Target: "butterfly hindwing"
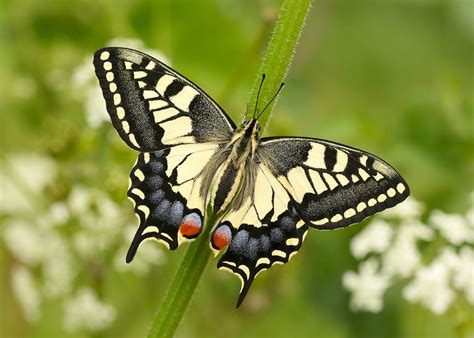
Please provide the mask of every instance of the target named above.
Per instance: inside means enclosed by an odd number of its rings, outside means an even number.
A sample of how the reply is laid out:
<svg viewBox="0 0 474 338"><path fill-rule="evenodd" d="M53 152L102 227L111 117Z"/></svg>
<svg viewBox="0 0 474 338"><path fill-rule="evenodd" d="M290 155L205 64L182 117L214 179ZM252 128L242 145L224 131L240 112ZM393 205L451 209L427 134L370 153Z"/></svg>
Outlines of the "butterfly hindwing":
<svg viewBox="0 0 474 338"><path fill-rule="evenodd" d="M259 153L261 160L268 165L272 172L290 194L297 204L298 211L305 220L317 229L331 229L343 227L360 221L369 216L402 202L410 194L408 186L404 180L391 166L381 159L369 153L357 149L323 140L307 138L275 138L263 138L260 144Z"/></svg>
<svg viewBox="0 0 474 338"><path fill-rule="evenodd" d="M212 156L219 146L209 143L190 145L180 145L164 150L140 154L130 176L130 186L127 194L134 204L135 212L140 220L140 224L130 248L127 257L127 262L132 260L141 242L146 239L153 238L163 243L171 250L176 249L183 240L196 238L202 230L205 206L203 197L200 192L202 183L202 172Z"/></svg>
<svg viewBox="0 0 474 338"><path fill-rule="evenodd" d="M156 151L172 145L228 140L232 135L235 125L219 106L197 86L178 73L159 61L143 53L134 50L123 48L104 48L96 52L94 56L94 65L106 103L107 109L115 128L123 140L132 148L144 152Z"/></svg>
<svg viewBox="0 0 474 338"><path fill-rule="evenodd" d="M228 248L218 262L218 268L228 270L235 274L240 278L242 285L237 305L240 306L257 274L275 264L285 264L299 250L309 227L296 210L296 205L289 195L264 164L259 164L257 167L253 191L248 195L244 204L238 210L233 210L226 214L219 224L214 230L211 236L211 248L221 250L222 236L228 244Z"/></svg>

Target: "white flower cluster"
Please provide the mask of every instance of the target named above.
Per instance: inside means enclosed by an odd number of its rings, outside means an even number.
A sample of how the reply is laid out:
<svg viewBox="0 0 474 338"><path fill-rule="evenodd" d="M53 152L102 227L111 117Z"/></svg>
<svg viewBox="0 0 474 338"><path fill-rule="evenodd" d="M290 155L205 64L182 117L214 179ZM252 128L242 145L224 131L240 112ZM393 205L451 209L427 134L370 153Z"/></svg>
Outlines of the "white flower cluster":
<svg viewBox="0 0 474 338"><path fill-rule="evenodd" d="M92 289L86 288L79 289L74 297L66 301L64 305L64 310L65 314L64 325L65 329L70 332L85 329L88 331L93 332L100 331L108 327L114 320L116 316L116 309L109 305L102 303Z"/></svg>
<svg viewBox="0 0 474 338"><path fill-rule="evenodd" d="M17 154L16 156L3 158L0 162L0 213L9 213L22 212L32 210L31 197L35 197L40 194L42 189L51 182L56 175L57 171L54 161L46 157L35 154Z"/></svg>
<svg viewBox="0 0 474 338"><path fill-rule="evenodd" d="M72 78L72 84L73 86L79 94L77 98L84 104L86 119L90 127L97 128L101 126L103 122L109 121L109 117L106 111L103 97L95 76L93 67L90 56L84 58L84 62L73 71ZM146 48L143 42L135 39L119 38L115 38L106 43L107 46L116 47L125 47L139 50L144 52L169 65L169 62L160 51Z"/></svg>
<svg viewBox="0 0 474 338"><path fill-rule="evenodd" d="M471 197L471 206L466 215L456 214L448 214L438 210L431 212L426 225L421 220L423 209L422 204L411 198L398 206L385 212L374 220L351 241L351 251L353 256L361 261L358 272L349 271L344 274L342 281L344 287L351 292L351 308L355 311L379 312L383 307L383 296L388 288L398 282L407 282L401 294L408 302L421 304L436 314L444 314L459 296L474 306L474 192ZM425 253L436 252L434 257L425 257L419 247L420 242L425 242Z"/></svg>
<svg viewBox="0 0 474 338"><path fill-rule="evenodd" d="M82 275L90 274L88 267L92 265L105 269L111 264L104 264L105 257L117 256L115 265L117 271L125 270L117 261L125 262L125 248L132 237L131 230L136 228L123 222L130 218L129 208L121 208L103 192L81 186L74 186L64 201L49 202L45 193L45 187L54 183L59 170L54 161L44 156L36 155L7 156L0 170L0 178L2 186L0 215L4 221L0 235L7 249L12 257L11 282L13 293L23 311L25 321L34 322L41 318L41 305L51 299L61 300L64 304L63 329L68 330L100 331L109 326L116 317L116 309L100 300L93 290L77 283L85 278L76 278ZM145 274L153 264L161 264L164 260L160 246L155 245L144 246L147 250L147 255L137 255L137 264L131 264L129 269L138 274Z"/></svg>

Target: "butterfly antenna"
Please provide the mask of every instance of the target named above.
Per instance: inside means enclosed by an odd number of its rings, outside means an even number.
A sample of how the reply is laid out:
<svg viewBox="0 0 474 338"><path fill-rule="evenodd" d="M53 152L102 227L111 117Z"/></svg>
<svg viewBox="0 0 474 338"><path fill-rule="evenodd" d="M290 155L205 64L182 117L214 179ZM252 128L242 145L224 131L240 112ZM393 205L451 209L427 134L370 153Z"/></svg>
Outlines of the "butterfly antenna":
<svg viewBox="0 0 474 338"><path fill-rule="evenodd" d="M275 99L283 87L284 86L284 82L282 82L279 88L272 98L267 104L257 117L257 121L259 118L263 113Z"/></svg>
<svg viewBox="0 0 474 338"><path fill-rule="evenodd" d="M258 105L259 97L262 86L265 79L265 73L262 73L262 77L257 94L257 96L254 110L253 117L252 119L255 120L256 112Z"/></svg>

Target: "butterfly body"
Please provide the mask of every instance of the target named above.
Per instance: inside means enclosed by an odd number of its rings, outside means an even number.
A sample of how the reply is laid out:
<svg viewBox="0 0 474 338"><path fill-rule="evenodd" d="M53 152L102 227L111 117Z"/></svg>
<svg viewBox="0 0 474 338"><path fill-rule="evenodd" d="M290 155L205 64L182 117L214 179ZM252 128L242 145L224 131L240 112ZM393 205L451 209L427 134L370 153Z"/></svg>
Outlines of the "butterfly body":
<svg viewBox="0 0 474 338"><path fill-rule="evenodd" d="M210 189L205 189L210 192L206 199L208 200L213 211L217 215L222 215L230 209L237 209L241 207L243 199L238 196L246 196L249 192L251 179L250 177L255 170L254 165L254 161L258 144L259 125L257 120L253 120L243 124L241 128L223 148L223 152L227 154L227 158L224 163L220 166L216 173L210 173L213 177ZM210 159L211 166L214 159ZM219 158L218 154L215 158Z"/></svg>
<svg viewBox="0 0 474 338"><path fill-rule="evenodd" d="M104 48L94 54L94 65L113 125L126 144L140 153L131 173L128 193L140 222L127 255L127 263L133 259L140 244L147 239L156 239L173 251L183 242L198 237L202 232L208 210L217 215L218 222L211 231L210 246L217 253L222 252L217 266L236 274L242 282L238 305L242 302L257 274L273 265L286 263L299 250L309 228L324 230L345 227L401 202L409 195L409 188L403 178L387 163L378 157L362 150L320 139L299 137L275 137L259 138L260 126L256 119L246 121L238 128L219 106L201 89L176 71L148 55L127 48Z"/></svg>

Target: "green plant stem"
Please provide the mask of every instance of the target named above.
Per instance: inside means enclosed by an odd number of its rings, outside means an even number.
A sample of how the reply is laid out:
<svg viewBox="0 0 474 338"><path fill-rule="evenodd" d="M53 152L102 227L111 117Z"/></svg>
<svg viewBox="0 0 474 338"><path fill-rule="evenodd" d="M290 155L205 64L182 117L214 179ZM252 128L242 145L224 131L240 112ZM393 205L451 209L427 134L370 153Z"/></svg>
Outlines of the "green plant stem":
<svg viewBox="0 0 474 338"><path fill-rule="evenodd" d="M178 326L185 312L203 272L211 256L211 251L209 247L209 236L213 227L218 220L215 216L209 216L206 220L203 233L190 245L157 313L149 331L147 337L152 338L172 337L175 333ZM250 103L255 101L261 74L265 72L270 75L261 92L261 102L267 103L274 94L285 76L293 55L302 28L312 0L284 0L278 19L265 55L262 61L257 78L256 86L252 92ZM267 110L265 116L260 120L263 128L266 124L273 104Z"/></svg>
<svg viewBox="0 0 474 338"><path fill-rule="evenodd" d="M149 331L147 337L151 338L158 337L173 337L174 334L183 316L212 253L209 246L209 234L216 221L215 215L207 218L203 231L195 241L191 243L173 280L156 315Z"/></svg>
<svg viewBox="0 0 474 338"><path fill-rule="evenodd" d="M258 72L256 77L249 102L249 107L251 107L247 113L247 119L252 118L253 112L253 107L255 107L257 95L262 76L262 74L266 74L266 78L261 90L259 99L258 108L261 109L268 103L275 94L285 78L293 57L306 17L311 6L312 0L284 0L269 44L264 55ZM275 100L266 110L258 120L263 130L267 125L272 109L275 103Z"/></svg>

